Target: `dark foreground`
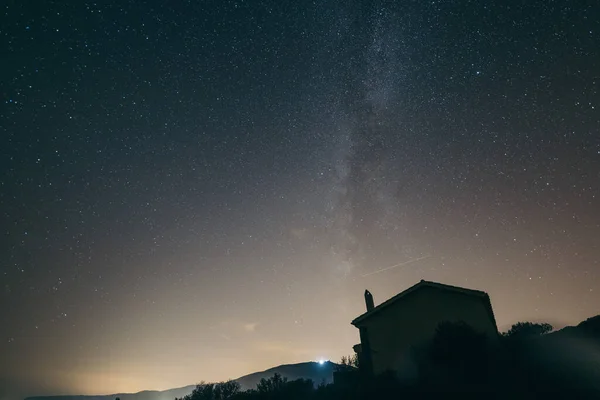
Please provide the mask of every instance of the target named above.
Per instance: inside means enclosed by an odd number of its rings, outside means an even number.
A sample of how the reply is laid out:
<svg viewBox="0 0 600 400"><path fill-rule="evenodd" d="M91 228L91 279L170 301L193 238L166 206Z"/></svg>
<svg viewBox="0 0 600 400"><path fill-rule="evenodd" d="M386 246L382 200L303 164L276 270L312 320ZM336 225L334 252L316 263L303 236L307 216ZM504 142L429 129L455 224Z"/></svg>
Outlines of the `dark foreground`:
<svg viewBox="0 0 600 400"><path fill-rule="evenodd" d="M491 339L477 333L465 324L441 324L433 340L423 349L415 349L412 374L399 374L390 371L374 376L359 368L359 360L353 365L341 365L334 374L334 383L325 384L308 379L288 380L278 374L259 382L254 390L241 391L238 383L234 381L212 384L199 384L193 393L178 400L309 399L321 400L338 399L557 399L600 399L600 316L585 321L578 327L549 334L542 324L518 324L507 334Z"/></svg>

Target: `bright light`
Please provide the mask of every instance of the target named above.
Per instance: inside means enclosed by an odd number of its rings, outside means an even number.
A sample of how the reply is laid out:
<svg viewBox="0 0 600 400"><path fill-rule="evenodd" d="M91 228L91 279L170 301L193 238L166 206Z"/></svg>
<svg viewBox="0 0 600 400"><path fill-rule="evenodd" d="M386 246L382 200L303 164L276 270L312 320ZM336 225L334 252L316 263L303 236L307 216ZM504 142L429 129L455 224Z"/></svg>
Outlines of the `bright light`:
<svg viewBox="0 0 600 400"><path fill-rule="evenodd" d="M318 362L321 366L322 365L327 361L323 359L319 359Z"/></svg>

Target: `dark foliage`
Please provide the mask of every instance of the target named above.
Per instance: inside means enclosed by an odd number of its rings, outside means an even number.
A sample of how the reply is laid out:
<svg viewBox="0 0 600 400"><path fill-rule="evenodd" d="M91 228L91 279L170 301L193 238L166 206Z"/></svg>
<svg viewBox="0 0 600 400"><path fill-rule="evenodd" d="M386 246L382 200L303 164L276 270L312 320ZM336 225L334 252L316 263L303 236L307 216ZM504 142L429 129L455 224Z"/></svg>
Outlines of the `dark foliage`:
<svg viewBox="0 0 600 400"><path fill-rule="evenodd" d="M421 365L425 365L430 368L421 368L421 380L427 380L428 384L444 387L450 385L467 385L471 387L485 384L489 375L489 369L491 358L490 344L487 335L478 332L468 325L462 322L453 323L445 322L439 325L430 346L428 358L421 361Z"/></svg>
<svg viewBox="0 0 600 400"><path fill-rule="evenodd" d="M186 396L181 399L174 399L177 400L226 400L234 398L234 396L240 392L240 386L238 382L234 381L226 381L228 382L214 383L203 383L198 384L191 394Z"/></svg>
<svg viewBox="0 0 600 400"><path fill-rule="evenodd" d="M591 335L595 335L596 337L600 338L600 315L589 318L578 325L578 327L583 333Z"/></svg>
<svg viewBox="0 0 600 400"><path fill-rule="evenodd" d="M416 351L418 370L418 378L409 382L390 371L370 378L360 374L356 368L356 358L344 357L337 372L341 378L332 384L315 386L312 381L303 379L290 381L278 374L268 379L262 379L255 389L243 392L232 382L198 385L192 394L180 400L292 400L435 399L446 398L469 399L481 399L592 398L599 398L600 382L596 375L579 372L569 364L561 341L549 340L554 334L547 334L552 331L551 325L524 322L516 324L505 334L489 337L478 332L467 324L446 322L439 325L433 338L423 351ZM594 317L573 328L585 333L586 340L592 338L586 345L597 343L600 318ZM581 356L575 353L576 364L581 364Z"/></svg>
<svg viewBox="0 0 600 400"><path fill-rule="evenodd" d="M353 354L353 355L346 356L342 356L339 365L346 367L347 366L348 367L359 368L359 359L357 354Z"/></svg>
<svg viewBox="0 0 600 400"><path fill-rule="evenodd" d="M237 400L250 399L262 400L297 399L312 399L316 391L315 386L312 380L301 379L290 381L276 373L273 377L267 379L263 378L258 384L256 389L240 393L232 398Z"/></svg>
<svg viewBox="0 0 600 400"><path fill-rule="evenodd" d="M519 339L530 338L543 335L548 333L553 330L552 324L544 323L518 322L520 323L515 324L506 332L501 335L507 338L512 338Z"/></svg>
<svg viewBox="0 0 600 400"><path fill-rule="evenodd" d="M262 378L258 384L256 389L259 394L268 394L277 393L283 390L283 388L287 386L287 378L283 377L279 374L275 373L273 377L266 379Z"/></svg>
<svg viewBox="0 0 600 400"><path fill-rule="evenodd" d="M470 326L462 322L455 323L443 322L437 327L431 346L431 356L433 360L440 364L450 365L454 366L459 364L464 365L474 365L479 368L478 364L482 359L486 352L487 338L485 334L478 333Z"/></svg>

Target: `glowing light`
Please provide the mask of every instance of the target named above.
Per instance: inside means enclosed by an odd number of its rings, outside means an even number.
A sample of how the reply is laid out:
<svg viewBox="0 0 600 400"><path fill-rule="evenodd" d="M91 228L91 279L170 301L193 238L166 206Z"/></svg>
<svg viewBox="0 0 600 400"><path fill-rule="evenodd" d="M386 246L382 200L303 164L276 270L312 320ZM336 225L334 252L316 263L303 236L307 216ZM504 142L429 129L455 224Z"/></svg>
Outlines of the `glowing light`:
<svg viewBox="0 0 600 400"><path fill-rule="evenodd" d="M319 358L318 363L321 365L325 364L326 360L322 359L320 359Z"/></svg>

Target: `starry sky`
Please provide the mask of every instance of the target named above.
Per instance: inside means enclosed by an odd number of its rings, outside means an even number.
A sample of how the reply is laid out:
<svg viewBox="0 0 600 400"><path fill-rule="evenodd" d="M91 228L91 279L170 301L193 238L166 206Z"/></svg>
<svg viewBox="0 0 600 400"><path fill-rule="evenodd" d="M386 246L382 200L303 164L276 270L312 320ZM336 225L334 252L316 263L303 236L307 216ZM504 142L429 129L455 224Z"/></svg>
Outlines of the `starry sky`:
<svg viewBox="0 0 600 400"><path fill-rule="evenodd" d="M280 364L349 355L360 338L349 322L364 311L363 290L369 288L377 304L423 279L488 291L501 330L520 320L545 321L561 327L600 313L600 21L600 5L594 1L333 1L31 1L7 0L0 10L0 379L0 399L39 394L131 392L146 389L163 389L236 377Z"/></svg>

